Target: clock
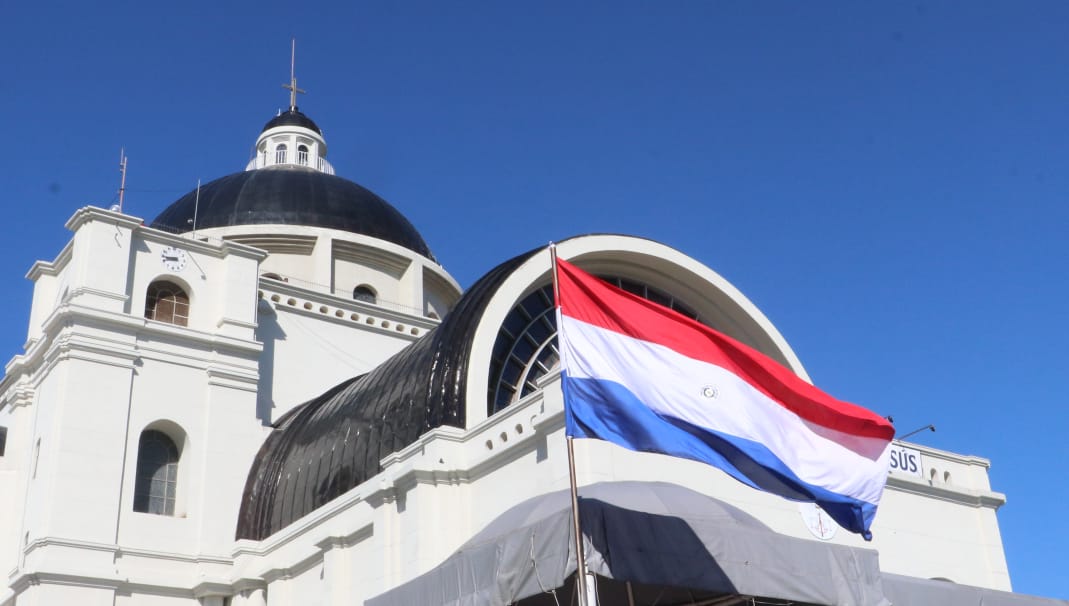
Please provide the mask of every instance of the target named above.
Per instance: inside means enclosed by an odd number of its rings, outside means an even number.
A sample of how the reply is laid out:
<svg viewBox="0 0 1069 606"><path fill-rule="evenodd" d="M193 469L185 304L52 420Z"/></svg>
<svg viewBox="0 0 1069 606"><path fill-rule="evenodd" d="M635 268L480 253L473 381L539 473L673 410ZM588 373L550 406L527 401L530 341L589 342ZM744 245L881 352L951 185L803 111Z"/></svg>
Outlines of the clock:
<svg viewBox="0 0 1069 606"><path fill-rule="evenodd" d="M187 253L183 250L172 246L168 246L161 251L161 260L165 268L173 272L179 272L183 270L187 263L188 259Z"/></svg>
<svg viewBox="0 0 1069 606"><path fill-rule="evenodd" d="M834 537L838 529L837 523L822 509L814 503L799 503L799 510L803 521L811 533L816 537L822 540L829 540Z"/></svg>

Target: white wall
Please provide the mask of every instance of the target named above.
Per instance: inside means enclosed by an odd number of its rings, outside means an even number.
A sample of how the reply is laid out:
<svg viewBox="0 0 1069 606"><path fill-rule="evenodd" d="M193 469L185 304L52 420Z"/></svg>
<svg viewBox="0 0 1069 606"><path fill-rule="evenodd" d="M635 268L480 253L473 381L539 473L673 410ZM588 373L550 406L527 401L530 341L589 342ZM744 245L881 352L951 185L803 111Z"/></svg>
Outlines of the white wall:
<svg viewBox="0 0 1069 606"><path fill-rule="evenodd" d="M261 542L245 542L250 550L238 554L235 568L240 574L269 578L269 604L285 604L294 591L316 603L357 603L431 569L500 513L527 498L568 486L560 391L554 378L545 390L491 418L469 432L442 427L399 454L388 457L384 472L332 503ZM927 578L941 577L972 585L1009 589L1004 564L990 555L1001 552L993 508L1002 495L963 487L954 488L958 503L948 501L954 495L932 495L890 486L874 527L875 541L868 543L841 529L830 542L878 549L883 570ZM746 510L780 533L816 541L804 523L798 504L750 489L721 472L695 462L628 451L603 442L582 439L575 444L580 487L597 481L622 480L666 481L683 485ZM341 538L368 523L372 529L357 540ZM983 464L969 457L957 457L956 464L983 469ZM349 590L340 598L339 576L349 580ZM989 501L967 504L982 495Z"/></svg>
<svg viewBox="0 0 1069 606"><path fill-rule="evenodd" d="M486 359L502 316L545 270L532 264L508 281L487 309L473 352L467 429L438 428L384 462L384 472L263 541L233 541L238 510L249 467L272 422L288 409L345 379L368 371L436 326L420 313L361 303L320 290L259 278L262 252L216 239L194 242L141 227L138 221L105 211L83 209L69 224L76 232L73 246L54 263L37 265L30 348L11 362L0 385L0 423L10 423L8 455L0 460L0 489L13 486L13 493L0 495L0 566L16 571L8 578L20 604L210 604L236 592L235 606L270 604L353 604L431 569L499 513L527 498L567 486L562 407L557 377L545 377L543 390L485 419ZM831 542L877 548L885 571L1004 589L1010 587L995 512L1005 499L990 490L985 460L916 447L923 455L922 476L892 475L870 544L842 531ZM751 512L779 533L811 539L797 505L748 488L717 471L694 462L631 452L594 440L576 444L579 484L621 479L670 481L703 492ZM713 286L720 310L741 330L772 349L804 375L793 353L767 320L719 276L656 244L609 237L576 240L562 251L598 260L597 241L617 252L632 245L631 262L667 255ZM139 435L147 427L159 427L181 438L179 494L175 517L135 513L132 507ZM193 262L172 278L188 287L193 307L188 328L143 319L146 286L162 275L160 252L164 246L184 246ZM446 302L451 277L415 259L396 285L420 309L430 297L423 281ZM42 444L33 477L36 439ZM331 256L311 255L331 266Z"/></svg>

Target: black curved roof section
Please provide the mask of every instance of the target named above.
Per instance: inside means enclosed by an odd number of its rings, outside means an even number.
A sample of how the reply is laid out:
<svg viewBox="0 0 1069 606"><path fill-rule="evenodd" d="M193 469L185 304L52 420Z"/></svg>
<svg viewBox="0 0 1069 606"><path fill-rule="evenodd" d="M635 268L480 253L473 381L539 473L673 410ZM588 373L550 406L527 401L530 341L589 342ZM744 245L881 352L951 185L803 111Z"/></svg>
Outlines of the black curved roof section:
<svg viewBox="0 0 1069 606"><path fill-rule="evenodd" d="M195 212L197 229L243 225L273 224L298 225L336 229L377 238L399 245L430 259L435 259L424 239L408 219L382 198L365 188L347 179L301 167L274 167L241 172L219 178L200 187L199 193L195 190L174 202L152 221L151 227L179 233L192 231Z"/></svg>
<svg viewBox="0 0 1069 606"><path fill-rule="evenodd" d="M311 118L301 112L295 107L286 111L281 113L266 123L261 133L273 128L281 126L296 126L306 128L312 130L322 136L321 130Z"/></svg>
<svg viewBox="0 0 1069 606"><path fill-rule="evenodd" d="M381 459L412 444L426 431L445 425L461 428L465 425L466 392L469 360L475 332L489 302L510 274L540 249L531 250L495 267L470 288L437 328L369 373L343 383L281 417L256 456L246 482L235 538L262 540L379 473Z"/></svg>

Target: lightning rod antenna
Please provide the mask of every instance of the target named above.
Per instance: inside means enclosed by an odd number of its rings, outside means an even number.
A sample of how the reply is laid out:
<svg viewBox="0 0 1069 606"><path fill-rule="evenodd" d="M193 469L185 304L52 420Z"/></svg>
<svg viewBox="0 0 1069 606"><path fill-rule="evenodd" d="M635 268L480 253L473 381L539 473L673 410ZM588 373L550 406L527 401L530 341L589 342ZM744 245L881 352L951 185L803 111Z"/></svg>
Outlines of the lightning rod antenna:
<svg viewBox="0 0 1069 606"><path fill-rule="evenodd" d="M118 191L118 209L121 214L123 210L125 188L125 184L127 169L127 158L125 154L125 148L122 146L120 153L120 162L119 166L121 174L121 180L120 187Z"/></svg>

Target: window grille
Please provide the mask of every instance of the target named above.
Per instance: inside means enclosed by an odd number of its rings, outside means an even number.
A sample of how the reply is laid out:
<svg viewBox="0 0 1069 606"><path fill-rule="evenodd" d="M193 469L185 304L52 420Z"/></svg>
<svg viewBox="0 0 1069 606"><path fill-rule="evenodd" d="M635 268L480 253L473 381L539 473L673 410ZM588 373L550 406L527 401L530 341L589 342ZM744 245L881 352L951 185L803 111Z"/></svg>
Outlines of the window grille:
<svg viewBox="0 0 1069 606"><path fill-rule="evenodd" d="M155 430L146 430L141 435L139 442L134 498L134 511L169 516L174 515L179 453L175 443L165 433Z"/></svg>
<svg viewBox="0 0 1069 606"><path fill-rule="evenodd" d="M167 281L157 281L150 285L147 292L145 310L145 318L187 327L190 308L188 296L180 286Z"/></svg>

